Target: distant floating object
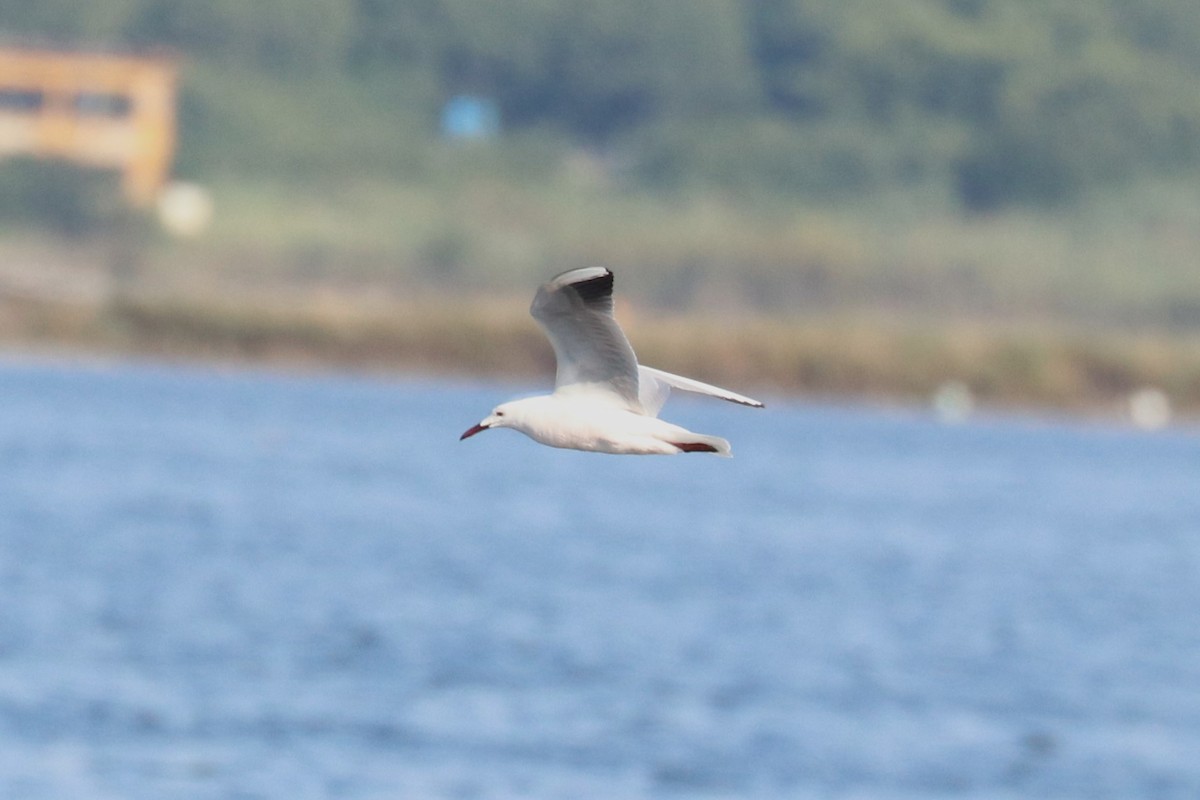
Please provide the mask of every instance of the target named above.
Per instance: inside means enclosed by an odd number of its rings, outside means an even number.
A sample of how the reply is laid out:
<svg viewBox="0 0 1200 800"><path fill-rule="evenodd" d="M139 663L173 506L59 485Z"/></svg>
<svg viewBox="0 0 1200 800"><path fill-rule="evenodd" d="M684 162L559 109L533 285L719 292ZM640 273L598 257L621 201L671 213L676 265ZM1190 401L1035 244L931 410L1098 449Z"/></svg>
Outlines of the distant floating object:
<svg viewBox="0 0 1200 800"><path fill-rule="evenodd" d="M1137 427L1144 430L1159 430L1168 426L1171 422L1172 412L1170 401L1168 397L1162 390L1151 387L1145 387L1134 392L1129 396L1128 407L1130 420Z"/></svg>
<svg viewBox="0 0 1200 800"><path fill-rule="evenodd" d="M964 382L957 380L951 380L942 383L935 391L932 397L932 407L937 417L941 422L949 424L960 424L970 417L974 409L974 399L971 390Z"/></svg>
<svg viewBox="0 0 1200 800"><path fill-rule="evenodd" d="M157 211L159 220L164 229L173 235L182 238L194 238L207 230L213 218L214 206L211 194L203 187L194 183L175 181L166 186L160 194L157 203Z"/></svg>

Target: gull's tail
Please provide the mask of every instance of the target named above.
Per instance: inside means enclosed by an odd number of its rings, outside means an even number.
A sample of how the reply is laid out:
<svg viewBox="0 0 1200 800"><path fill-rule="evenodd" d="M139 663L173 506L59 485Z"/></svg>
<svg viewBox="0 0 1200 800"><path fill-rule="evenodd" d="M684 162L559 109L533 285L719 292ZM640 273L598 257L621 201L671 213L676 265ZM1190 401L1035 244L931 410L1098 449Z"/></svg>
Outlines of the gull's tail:
<svg viewBox="0 0 1200 800"><path fill-rule="evenodd" d="M724 457L732 457L730 443L721 437L699 434L688 432L686 436L674 437L678 440L669 442L681 452L712 452Z"/></svg>

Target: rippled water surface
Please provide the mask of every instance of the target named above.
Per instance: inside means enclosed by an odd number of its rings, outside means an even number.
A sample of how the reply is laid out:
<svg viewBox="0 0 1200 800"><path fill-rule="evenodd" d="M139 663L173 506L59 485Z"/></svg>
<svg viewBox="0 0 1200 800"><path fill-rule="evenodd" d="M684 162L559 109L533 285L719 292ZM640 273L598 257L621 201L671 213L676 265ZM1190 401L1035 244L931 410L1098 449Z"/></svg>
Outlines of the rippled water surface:
<svg viewBox="0 0 1200 800"><path fill-rule="evenodd" d="M497 402L529 387L227 374L197 369L43 364L0 360L0 797L19 799L264 798L1025 798L1197 798L1200 781L1200 436L1180 431L1149 435L1100 426L996 419L947 428L919 415L774 402L761 413L720 403L673 401L665 417L733 440L736 459L607 457L541 448L509 430L456 440Z"/></svg>

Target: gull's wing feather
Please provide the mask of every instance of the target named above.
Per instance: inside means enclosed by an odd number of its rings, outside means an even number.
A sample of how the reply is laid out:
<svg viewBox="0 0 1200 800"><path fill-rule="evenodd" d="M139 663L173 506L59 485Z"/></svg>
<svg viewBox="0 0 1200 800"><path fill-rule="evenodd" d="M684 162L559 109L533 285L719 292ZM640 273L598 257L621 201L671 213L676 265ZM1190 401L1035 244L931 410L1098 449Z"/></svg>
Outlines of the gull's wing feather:
<svg viewBox="0 0 1200 800"><path fill-rule="evenodd" d="M613 273L604 267L587 267L564 272L540 287L529 310L545 332L555 352L557 364L556 391L581 389L611 396L629 408L639 408L638 368L634 351L613 316Z"/></svg>
<svg viewBox="0 0 1200 800"><path fill-rule="evenodd" d="M656 416L668 397L672 387L681 390L710 396L736 403L759 408L764 407L764 403L734 392L696 380L676 375L639 364L638 369L639 377L640 401L645 413L652 416Z"/></svg>

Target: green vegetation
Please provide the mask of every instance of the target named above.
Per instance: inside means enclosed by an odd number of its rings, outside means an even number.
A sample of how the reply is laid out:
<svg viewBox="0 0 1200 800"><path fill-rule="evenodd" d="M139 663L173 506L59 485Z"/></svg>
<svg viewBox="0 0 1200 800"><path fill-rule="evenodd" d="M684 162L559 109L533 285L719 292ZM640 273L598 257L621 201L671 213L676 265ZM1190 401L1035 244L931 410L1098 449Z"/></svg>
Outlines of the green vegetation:
<svg viewBox="0 0 1200 800"><path fill-rule="evenodd" d="M1191 0L1101 0L1097 2L993 0L533 0L344 0L193 3L189 0L92 0L82 9L73 0L0 0L5 32L89 43L176 48L187 60L182 171L205 179L220 170L319 178L350 173L395 178L429 178L420 161L445 99L463 92L495 99L509 132L550 137L565 147L590 147L635 185L676 188L690 184L741 191L769 190L820 201L892 188L939 190L958 207L980 212L1012 205L1063 206L1089 190L1155 174L1196 173L1200 162L1200 12Z"/></svg>
<svg viewBox="0 0 1200 800"><path fill-rule="evenodd" d="M128 214L124 207L115 175L102 173L63 162L17 158L4 163L0 183L0 219L6 227L42 227L55 234L73 238L115 228Z"/></svg>

